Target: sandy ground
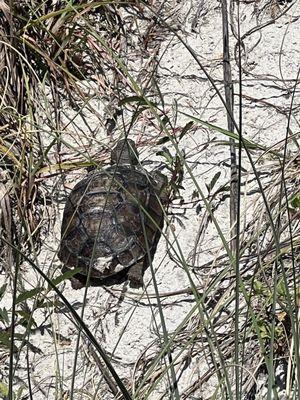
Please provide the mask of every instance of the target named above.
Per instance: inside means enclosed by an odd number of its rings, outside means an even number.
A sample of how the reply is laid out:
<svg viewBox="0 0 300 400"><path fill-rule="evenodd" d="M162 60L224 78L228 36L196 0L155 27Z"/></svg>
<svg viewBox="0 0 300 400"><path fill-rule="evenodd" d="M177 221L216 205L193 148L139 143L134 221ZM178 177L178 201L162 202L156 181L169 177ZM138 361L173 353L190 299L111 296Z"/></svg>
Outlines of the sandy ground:
<svg viewBox="0 0 300 400"><path fill-rule="evenodd" d="M184 367L183 359L188 355L188 338L180 328L181 324L186 326L185 333L196 323L194 297L184 290L190 287L188 275L182 264L187 264L195 284L203 288L211 273L201 274L201 266L225 252L214 223L210 222L201 236L204 202L193 199L192 194L196 189L195 180L206 197L207 187L216 173L220 172L217 188L230 181L229 149L224 136L197 123L179 143L179 149L184 152L187 166L192 169L195 182L185 167L182 193L183 205L175 201L169 211L169 226L165 225L164 235L160 240L153 265L161 300L162 310L170 338L174 334L176 346L174 353L182 363L176 365L179 378L178 389L182 399L209 399L216 388L216 381L214 377L190 396L189 389L207 369L201 354L194 354ZM241 4L241 34L244 38L243 72L243 128L245 136L262 145L276 145L285 135L292 88L295 82L300 60L298 45L300 38L300 2L296 1L282 6L275 1L254 1ZM61 285L63 294L82 317L103 348L112 356L113 364L125 382L137 389L145 373L142 368L162 349L162 326L150 268L144 273L145 289L134 290L123 284L108 288L96 287L74 291L68 281ZM109 400L113 398L99 372L99 363L92 349L82 336L76 352L78 333L68 311L51 291L46 298L57 304L36 313L35 318L38 325L30 340L34 347L28 354L24 351L21 355L16 372L18 384L27 386L27 355L35 400L52 399L67 399L76 355L75 399L98 399ZM224 107L202 70L176 36L168 32L159 37L156 31L153 41L153 62L160 61L156 75L168 115L179 129L191 120L184 113L221 127L227 128L226 114ZM166 1L160 15L170 15L168 21L177 34L191 47L219 89L223 92L222 41L222 17L219 2L214 0L205 1ZM163 134L148 115L135 124L129 135L137 141L142 161L155 160L154 165L160 165L162 158L154 154L163 146L154 144ZM65 139L73 146L76 137L76 150L86 144L87 151L91 156L103 149L102 143L111 144L99 124L104 109L101 99L95 97L90 103L101 116L96 118L86 109L90 126L96 136L84 145L69 126ZM38 259L40 267L50 275L60 270L60 263L56 255L59 243L61 218L64 202L62 197L57 206L57 219ZM151 385L157 385L148 398L152 400L168 399L166 378L158 381L162 366L157 365L152 373L146 376L147 382L137 398L144 398ZM229 199L222 201L214 214L228 241L229 237ZM291 122L291 132L298 133L299 95L297 90ZM243 199L242 223L246 224L254 200L253 195ZM68 192L85 172L75 172L65 177L64 186ZM127 62L134 76L139 78L142 64L146 69L150 57L140 60L140 66L135 62ZM31 289L40 278L28 265L24 271L28 277L27 287ZM235 8L231 33L231 55L236 43L233 33L237 30ZM244 180L250 179L252 171L244 153ZM233 76L237 93L238 68L232 57ZM1 366L2 377L7 375L7 362ZM3 304L10 308L10 297L3 299ZM171 154L175 154L174 146L168 144ZM268 163L268 157L264 157L262 167ZM119 136L120 132L116 129L113 140ZM66 118L72 116L72 111L68 111ZM223 193L215 197L220 201ZM248 189L256 185L252 181Z"/></svg>

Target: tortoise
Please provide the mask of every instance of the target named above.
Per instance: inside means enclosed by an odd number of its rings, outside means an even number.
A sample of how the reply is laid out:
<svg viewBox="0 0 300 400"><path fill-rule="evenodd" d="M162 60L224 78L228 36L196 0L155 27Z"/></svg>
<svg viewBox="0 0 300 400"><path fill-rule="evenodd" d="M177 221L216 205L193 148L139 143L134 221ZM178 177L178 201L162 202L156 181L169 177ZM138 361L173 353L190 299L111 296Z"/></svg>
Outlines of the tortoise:
<svg viewBox="0 0 300 400"><path fill-rule="evenodd" d="M80 272L71 278L72 288L82 288L87 282L87 275L91 284L108 285L128 280L131 287L138 288L143 285L143 276L144 272L151 262L157 247L163 225L163 206L166 202L166 189L167 179L162 173L153 171L149 173L139 165L138 154L134 141L127 139L121 139L111 151L111 165L99 171L92 171L74 187L67 200L64 211L61 229L61 242L58 256L64 265L64 271L80 267Z"/></svg>

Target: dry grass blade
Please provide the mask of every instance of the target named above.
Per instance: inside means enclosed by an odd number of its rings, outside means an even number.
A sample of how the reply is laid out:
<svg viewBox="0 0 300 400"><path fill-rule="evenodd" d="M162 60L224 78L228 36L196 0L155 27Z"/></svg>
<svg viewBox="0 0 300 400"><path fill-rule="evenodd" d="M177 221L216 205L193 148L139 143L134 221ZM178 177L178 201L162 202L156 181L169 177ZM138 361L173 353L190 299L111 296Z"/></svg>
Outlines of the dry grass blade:
<svg viewBox="0 0 300 400"><path fill-rule="evenodd" d="M84 396L90 399L167 399L220 398L227 399L280 398L284 386L290 400L296 400L299 390L299 251L300 247L299 132L298 76L294 76L299 54L292 46L299 29L296 1L199 1L179 2L175 0L143 2L131 1L32 0L0 1L0 239L1 243L0 328L1 371L0 396L39 398L76 399ZM168 174L171 206L163 211L166 233L159 224L160 242L151 247L143 224L143 236L151 264L145 272L143 288L128 290L128 285L88 286L83 290L73 291L68 282L80 269L61 274L60 254L62 209L77 182L93 169L106 170L110 150L122 136L137 142L142 169ZM74 212L83 215L82 206L90 208L90 200L83 204L75 199ZM243 83L243 105L236 106L235 94ZM236 168L234 154L239 143L242 167ZM75 246L80 246L87 231L85 226L76 237ZM144 213L135 195L130 201ZM118 195L120 187L114 187L119 205L124 206ZM237 188L235 178L238 170L242 179ZM103 197L111 198L108 188ZM230 168L229 145L233 163ZM238 27L239 11L242 23Z"/></svg>
<svg viewBox="0 0 300 400"><path fill-rule="evenodd" d="M11 206L10 201L9 192L7 186L3 182L3 178L0 174L0 237L5 237L5 242L1 243L1 254L0 254L6 273L10 273L12 271L13 261L13 253L11 245L13 244L13 235Z"/></svg>

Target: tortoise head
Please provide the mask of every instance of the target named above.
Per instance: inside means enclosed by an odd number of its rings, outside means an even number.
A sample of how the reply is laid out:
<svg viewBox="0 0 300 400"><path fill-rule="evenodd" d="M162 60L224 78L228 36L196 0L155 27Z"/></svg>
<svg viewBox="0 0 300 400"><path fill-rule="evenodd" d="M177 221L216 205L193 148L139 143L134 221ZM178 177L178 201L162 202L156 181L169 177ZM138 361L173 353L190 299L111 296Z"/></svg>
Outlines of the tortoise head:
<svg viewBox="0 0 300 400"><path fill-rule="evenodd" d="M157 194L160 198L163 204L166 204L168 201L168 178L158 170L151 171L151 175L154 180L154 188Z"/></svg>
<svg viewBox="0 0 300 400"><path fill-rule="evenodd" d="M121 139L123 140L119 140L115 147L113 149L111 153L111 164L124 164L137 165L138 163L138 157L139 157L134 141L130 139Z"/></svg>

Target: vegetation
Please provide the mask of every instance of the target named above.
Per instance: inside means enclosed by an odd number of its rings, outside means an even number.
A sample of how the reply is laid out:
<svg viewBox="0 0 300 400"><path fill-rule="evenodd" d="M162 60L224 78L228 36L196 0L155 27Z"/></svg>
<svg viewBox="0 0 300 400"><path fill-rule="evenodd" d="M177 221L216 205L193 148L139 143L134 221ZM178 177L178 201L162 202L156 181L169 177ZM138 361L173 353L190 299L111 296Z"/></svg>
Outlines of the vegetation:
<svg viewBox="0 0 300 400"><path fill-rule="evenodd" d="M184 399L283 399L298 399L300 390L299 318L300 293L299 289L300 203L299 180L299 64L293 60L287 77L283 70L287 32L299 18L293 14L295 2L260 2L255 11L255 27L245 27L241 22L252 2L218 2L192 10L191 32L185 32L185 21L180 21L179 10L184 5L175 2L105 1L55 0L0 1L0 260L1 276L0 305L0 397L7 399ZM97 168L107 161L109 151L119 136L135 137L140 150L150 155L169 178L169 206L165 213L162 247L151 267L151 280L142 291L131 291L126 287L90 288L74 293L67 282L74 272L62 273L58 258L60 214L70 189L87 168ZM260 35L252 50L264 39L264 29L288 16L287 29L278 45L278 73L257 73L249 57L249 38ZM202 31L198 26L213 12L218 15L223 39L220 59L204 58L203 48L190 45L189 37ZM266 130L258 119L252 137L248 111L255 112L255 108L263 107L275 121ZM189 68L178 72L172 63L163 63L168 52L190 58ZM169 290L162 291L163 270L168 271ZM113 323L115 336L106 341L106 327ZM263 93L258 97L248 95L255 84ZM136 323L150 319L151 324L138 331ZM174 96L169 86L181 81ZM269 91L275 87L279 95L268 98ZM176 279L183 279L180 288L172 286ZM136 356L137 339L140 334L139 350ZM192 237L186 233L192 224ZM48 359L49 371L42 363ZM126 344L126 334L133 341Z"/></svg>

